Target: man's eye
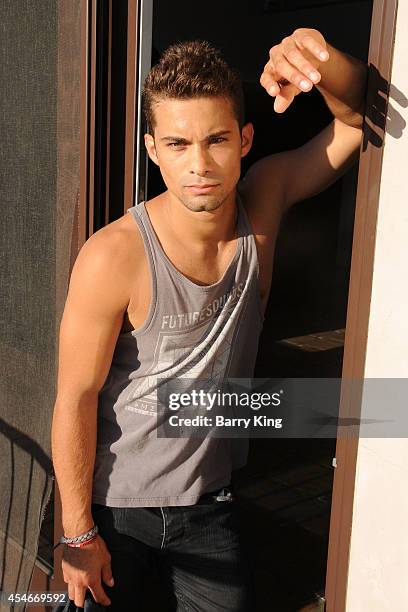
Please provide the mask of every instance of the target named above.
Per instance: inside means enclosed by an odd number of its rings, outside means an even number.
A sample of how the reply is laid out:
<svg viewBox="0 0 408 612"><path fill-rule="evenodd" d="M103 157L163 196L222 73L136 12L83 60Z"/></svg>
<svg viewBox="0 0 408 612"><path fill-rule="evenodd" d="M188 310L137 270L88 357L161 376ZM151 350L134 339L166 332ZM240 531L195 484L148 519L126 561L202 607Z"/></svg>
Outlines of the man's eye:
<svg viewBox="0 0 408 612"><path fill-rule="evenodd" d="M226 140L226 139L222 137L219 137L215 138L210 141L212 145L213 142L214 143L218 143Z"/></svg>
<svg viewBox="0 0 408 612"><path fill-rule="evenodd" d="M182 147L183 145L182 143L172 142L174 143L169 143L168 146L172 148L177 147Z"/></svg>

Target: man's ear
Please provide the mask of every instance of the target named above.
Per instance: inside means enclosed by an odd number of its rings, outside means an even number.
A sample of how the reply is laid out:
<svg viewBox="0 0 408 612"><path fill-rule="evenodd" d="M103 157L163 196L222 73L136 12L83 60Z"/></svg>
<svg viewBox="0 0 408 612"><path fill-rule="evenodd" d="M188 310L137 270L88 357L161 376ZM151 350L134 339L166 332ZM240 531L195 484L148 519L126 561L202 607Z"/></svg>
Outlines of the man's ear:
<svg viewBox="0 0 408 612"><path fill-rule="evenodd" d="M245 157L250 150L252 146L253 139L254 133L254 128L252 123L248 122L243 126L241 134L241 157Z"/></svg>
<svg viewBox="0 0 408 612"><path fill-rule="evenodd" d="M155 145L154 138L151 134L145 132L144 136L144 140L146 149L151 160L158 166L159 166L158 158L157 157Z"/></svg>

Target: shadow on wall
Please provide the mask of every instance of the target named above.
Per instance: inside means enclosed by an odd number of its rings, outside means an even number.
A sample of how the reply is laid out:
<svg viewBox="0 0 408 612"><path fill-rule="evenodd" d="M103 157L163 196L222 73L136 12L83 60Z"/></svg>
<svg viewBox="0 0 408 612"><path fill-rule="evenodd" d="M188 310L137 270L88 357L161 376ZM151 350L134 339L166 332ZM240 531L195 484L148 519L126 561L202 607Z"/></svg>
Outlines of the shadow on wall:
<svg viewBox="0 0 408 612"><path fill-rule="evenodd" d="M386 132L392 137L397 139L401 137L406 126L406 122L392 104L392 100L398 103L402 108L406 108L408 104L408 98L395 85L389 84L387 80L383 78L376 67L370 64L368 76L367 97L366 112L364 124L363 141L362 150L365 152L369 141L374 147L382 147L383 143L382 133ZM381 128L381 135L376 131L375 127Z"/></svg>
<svg viewBox="0 0 408 612"><path fill-rule="evenodd" d="M5 518L5 522L0 526L1 542L1 567L0 590L12 591L16 592L26 590L29 583L28 576L23 575L23 568L28 572L24 557L31 554L33 567L38 550L26 550L28 543L27 534L36 533L36 538L30 540L36 543L41 529L41 525L50 497L53 481L53 468L51 460L38 443L28 436L2 419L0 419L0 431L2 435L2 445L7 444L9 449L7 457L3 449L2 459L3 469L9 464L8 476L9 494L3 491L2 506L2 514ZM40 505L32 484L39 484L43 481ZM41 480L33 473L41 471L42 476ZM12 575L7 569L12 567ZM16 498L19 502L16 509ZM15 542L22 543L18 546Z"/></svg>

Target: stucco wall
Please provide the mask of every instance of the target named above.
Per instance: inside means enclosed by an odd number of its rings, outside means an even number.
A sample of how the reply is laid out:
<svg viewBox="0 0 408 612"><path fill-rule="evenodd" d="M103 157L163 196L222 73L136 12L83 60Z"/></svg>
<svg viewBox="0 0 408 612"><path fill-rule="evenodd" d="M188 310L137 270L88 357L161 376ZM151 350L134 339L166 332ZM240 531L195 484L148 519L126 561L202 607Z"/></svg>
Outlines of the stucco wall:
<svg viewBox="0 0 408 612"><path fill-rule="evenodd" d="M346 608L347 612L389 612L408 610L408 530L406 521L408 516L408 438L362 438L359 443ZM390 105L400 117L396 117L394 112L389 113L393 125L388 125L385 141L376 243L373 284L365 374L365 378L408 378L408 286L406 269L408 264L408 165L408 133L406 129L399 135L398 125L408 121L408 108L403 96L394 94L392 87ZM400 1L397 18L397 26L391 84L408 97L408 3ZM370 417L370 406L363 401L363 417Z"/></svg>

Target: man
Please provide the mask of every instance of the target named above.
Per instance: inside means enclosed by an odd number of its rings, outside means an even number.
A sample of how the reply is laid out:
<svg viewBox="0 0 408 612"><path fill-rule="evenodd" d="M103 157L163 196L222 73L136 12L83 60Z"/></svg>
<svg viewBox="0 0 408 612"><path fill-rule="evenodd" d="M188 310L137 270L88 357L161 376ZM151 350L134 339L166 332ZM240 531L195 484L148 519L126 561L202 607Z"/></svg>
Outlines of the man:
<svg viewBox="0 0 408 612"><path fill-rule="evenodd" d="M252 148L253 124L244 122L243 96L239 78L208 43L199 40L170 46L146 78L143 103L149 129L144 141L150 157L160 168L167 190L151 200L132 207L125 215L93 234L82 247L74 266L61 325L58 383L52 430L53 461L61 495L65 538L84 537L83 545L75 549L69 541L64 550L62 568L72 606L83 606L88 591L94 601L116 610L149 608L141 603L143 580L156 561L173 599L169 610L254 610L250 568L241 548L235 507L229 489L231 470L245 464L245 448L226 439L157 438L157 394L160 376L180 380L252 376L258 341L271 282L273 255L281 217L292 204L325 189L359 158L367 69L365 65L328 45L318 30L300 28L271 48L259 82L273 98L275 112L284 112L299 93L319 88L334 116L333 122L302 147L266 157L255 163L240 183L240 160Z"/></svg>

